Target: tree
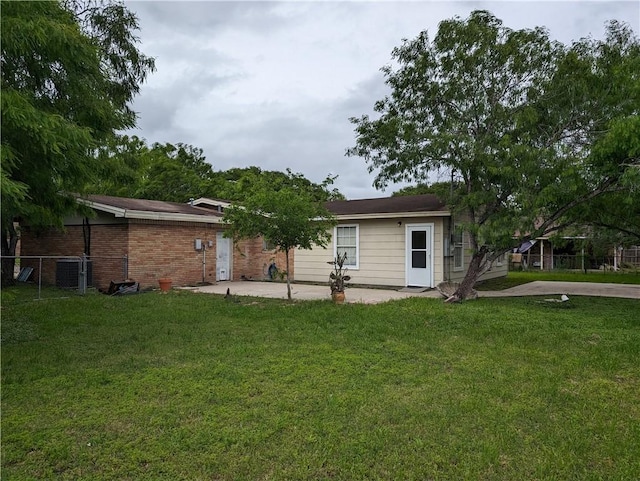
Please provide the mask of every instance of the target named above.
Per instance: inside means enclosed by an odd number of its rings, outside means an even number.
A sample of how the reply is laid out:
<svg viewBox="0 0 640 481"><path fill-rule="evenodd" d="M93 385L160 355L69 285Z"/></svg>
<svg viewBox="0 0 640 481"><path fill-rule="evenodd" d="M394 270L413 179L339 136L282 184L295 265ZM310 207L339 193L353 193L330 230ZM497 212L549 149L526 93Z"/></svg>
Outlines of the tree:
<svg viewBox="0 0 640 481"><path fill-rule="evenodd" d="M234 168L224 171L216 172L210 187L210 196L232 201L242 202L255 183L267 184L270 190L275 191L290 187L290 188L306 190L315 200L320 201L343 200L344 196L335 188L330 187L338 176L329 176L319 184L312 182L299 173L294 173L289 169L284 172L263 170L255 165L245 168Z"/></svg>
<svg viewBox="0 0 640 481"><path fill-rule="evenodd" d="M98 171L96 176L85 186L85 191L92 194L96 194L135 198L146 174L145 173L149 159L149 148L144 140L136 136L114 135L105 142L94 152L95 162Z"/></svg>
<svg viewBox="0 0 640 481"><path fill-rule="evenodd" d="M392 93L375 104L376 120L366 116L350 119L355 124L356 144L347 153L365 158L371 171L378 170L374 185L381 188L393 181L426 181L430 172L441 170L453 173L455 182L462 184L450 206L468 233L472 252L469 269L451 300L466 299L480 274L499 256L525 239L547 234L560 227L562 221L573 222L571 214L580 205L616 188L621 178L621 167L609 159L600 164L589 156L591 145L605 132L608 122L623 115L636 115L640 104L637 85L638 41L629 28L616 22L609 23L605 40L581 39L569 48L550 40L545 29L512 30L503 26L501 21L486 11L474 11L466 21L456 18L441 22L432 42L426 32L394 49L392 55L398 67L387 66L382 68Z"/></svg>
<svg viewBox="0 0 640 481"><path fill-rule="evenodd" d="M630 116L611 123L606 134L594 145L590 156L592 161L598 165L609 164L616 166L623 172L618 188L610 191L581 206L572 213L578 225L591 226L591 236L605 241L611 246L627 246L640 244L640 116Z"/></svg>
<svg viewBox="0 0 640 481"><path fill-rule="evenodd" d="M179 202L185 202L192 198L198 198L206 195L209 189L209 183L214 179L214 173L211 164L206 162L202 149L186 144L179 143L175 145L155 143L148 151L146 161L143 165L143 174L134 197Z"/></svg>
<svg viewBox="0 0 640 481"><path fill-rule="evenodd" d="M241 206L232 206L225 209L223 220L230 226L227 234L237 240L254 238L261 236L273 243L285 254L286 260L287 294L290 301L292 297L289 272L289 253L293 248L311 249L314 245L325 247L331 238L330 227L334 225L334 218L317 197L313 190L295 185L295 180L300 174L287 173L292 184L273 191L271 183L267 180L257 181L245 197ZM332 180L329 176L325 181L328 186Z"/></svg>
<svg viewBox="0 0 640 481"><path fill-rule="evenodd" d="M435 195L444 202L448 202L452 199L455 190L462 186L454 182L453 191L451 182L435 182L431 184L421 183L414 186L410 186L402 188L392 194L392 196L403 196L414 195L431 194Z"/></svg>
<svg viewBox="0 0 640 481"><path fill-rule="evenodd" d="M212 165L208 163L201 149L188 144L165 144L155 143L149 147L143 139L124 135L115 137L98 149L95 155L99 170L95 180L86 187L87 192L126 197L185 202L192 198L209 197L238 202L242 202L255 184L268 184L271 191L277 191L285 187L307 190L318 202L345 198L339 191L331 186L336 177L329 177L319 184L312 182L299 173L272 171L267 171L255 166L244 168L234 168L224 171L214 171Z"/></svg>
<svg viewBox="0 0 640 481"><path fill-rule="evenodd" d="M2 204L2 256L14 256L17 239L14 223L15 219L27 220L33 226L59 224L64 214L75 209L76 205L72 193L81 191L96 170L90 153L116 130L135 126L135 114L128 105L147 75L154 67L154 61L138 51L136 45L137 19L120 2L79 3L3 1L1 23L2 49L1 66L2 150L1 154ZM2 282L13 281L13 259L2 259Z"/></svg>

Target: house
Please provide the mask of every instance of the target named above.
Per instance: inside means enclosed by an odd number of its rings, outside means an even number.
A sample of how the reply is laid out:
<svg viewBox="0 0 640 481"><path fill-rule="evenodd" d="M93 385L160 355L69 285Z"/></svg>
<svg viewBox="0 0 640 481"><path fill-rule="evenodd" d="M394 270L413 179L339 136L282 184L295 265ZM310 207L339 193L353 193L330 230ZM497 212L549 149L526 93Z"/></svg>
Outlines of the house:
<svg viewBox="0 0 640 481"><path fill-rule="evenodd" d="M34 280L41 276L43 283L60 285L60 277L65 275L65 271L77 272L78 260L61 257L87 255L90 261L89 272L89 284L106 290L111 281L129 278L139 282L141 288L157 287L159 277L171 277L174 287L227 280L254 279L262 280L269 276L269 266L274 263L281 270L285 265L284 254L269 246L260 238L235 243L224 235L223 211L229 202L212 199L198 199L185 204L179 203L98 195L78 198L78 203L90 209L92 216L76 215L64 219L64 229L48 228L44 229L22 226L21 241L21 265L34 267ZM44 259L33 259L26 256L44 256Z"/></svg>
<svg viewBox="0 0 640 481"><path fill-rule="evenodd" d="M511 254L511 264L514 269L543 270L595 270L606 269L617 270L624 267L635 267L640 266L640 250L638 246L623 247L611 245L598 249L594 247L593 238L587 235L577 236L545 235L525 242Z"/></svg>
<svg viewBox="0 0 640 481"><path fill-rule="evenodd" d="M434 195L422 195L354 200L335 201L327 203L327 208L336 216L338 223L334 229L330 245L326 248L317 247L310 250L295 250L295 281L326 282L329 270L327 263L332 261L338 253L346 252L348 267L353 283L367 285L432 288L444 281L460 282L466 273L471 256L468 235L456 229L456 220L445 204ZM508 262L503 259L497 262L480 279L486 279L507 275Z"/></svg>

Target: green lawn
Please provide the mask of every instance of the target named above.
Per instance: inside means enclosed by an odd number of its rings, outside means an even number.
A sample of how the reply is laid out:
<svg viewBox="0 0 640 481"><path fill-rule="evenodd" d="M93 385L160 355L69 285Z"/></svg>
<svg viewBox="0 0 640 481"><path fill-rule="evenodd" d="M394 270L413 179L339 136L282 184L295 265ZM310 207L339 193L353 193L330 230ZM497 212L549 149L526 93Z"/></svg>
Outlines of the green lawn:
<svg viewBox="0 0 640 481"><path fill-rule="evenodd" d="M554 304L535 299L483 299L452 306L435 299L415 298L378 305L333 305L329 302L295 302L244 298L229 302L220 297L186 292L150 293L120 298L98 295L32 302L33 292L2 292L2 479L135 480L342 480L346 479L417 480L628 480L640 477L640 302L636 300L574 297L568 303Z"/></svg>

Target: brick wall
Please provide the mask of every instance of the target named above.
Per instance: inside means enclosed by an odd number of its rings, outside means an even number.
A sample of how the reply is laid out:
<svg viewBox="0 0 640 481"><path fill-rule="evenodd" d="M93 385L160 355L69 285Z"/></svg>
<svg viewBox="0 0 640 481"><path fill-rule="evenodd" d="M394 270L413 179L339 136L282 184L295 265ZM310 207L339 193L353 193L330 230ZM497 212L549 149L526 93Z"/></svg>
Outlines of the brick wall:
<svg viewBox="0 0 640 481"><path fill-rule="evenodd" d="M107 288L110 280L120 279L122 275L122 258L126 252L126 242L127 228L125 224L115 224L107 226L95 225L91 226L91 254L97 254L91 257L92 262L93 286ZM82 256L84 252L84 239L82 226L68 226L63 230L51 228L42 230L34 230L27 226L22 229L21 236L21 256ZM56 281L56 269L57 259L42 259L42 283L54 285ZM31 280L38 281L40 276L38 259L21 259L21 266L30 266L34 268Z"/></svg>
<svg viewBox="0 0 640 481"><path fill-rule="evenodd" d="M268 279L268 269L272 262L275 262L278 269L284 273L286 270L286 258L284 252L273 250L263 250L263 241L261 237L256 239L244 240L235 243L233 250L233 281L241 280L243 275L246 279L259 280ZM291 280L294 280L294 251L293 248L289 254L290 272L289 272Z"/></svg>
<svg viewBox="0 0 640 481"><path fill-rule="evenodd" d="M123 256L128 257L128 278L139 282L142 289L158 287L158 278L171 277L173 286L195 285L203 281L216 283L216 234L221 230L220 226L197 223L188 223L132 220L127 224L91 225L91 256L94 287L107 289L111 281L123 280ZM68 226L64 230L48 229L37 232L27 227L22 229L21 254L37 256L81 256L85 250L82 226ZM285 254L274 250L263 250L263 239L251 239L232 245L232 279L237 281L243 278L261 280L268 278L268 267L274 260L279 270L286 271ZM44 284L56 284L56 259L47 259L43 261L42 278ZM22 259L21 266L34 266L33 280L38 281L38 260ZM194 239L201 239L205 246L205 250L195 251ZM293 281L293 250L290 254L290 269ZM212 241L212 246L208 247L208 241Z"/></svg>
<svg viewBox="0 0 640 481"><path fill-rule="evenodd" d="M130 223L129 232L129 277L139 282L142 287L157 287L159 277L170 277L174 286L194 285L203 281L203 271L205 282L215 282L215 275L216 261L215 250L216 228L211 225L195 223L173 223L143 222ZM194 247L194 239L201 239L205 245L208 240L213 241L214 247L196 251Z"/></svg>

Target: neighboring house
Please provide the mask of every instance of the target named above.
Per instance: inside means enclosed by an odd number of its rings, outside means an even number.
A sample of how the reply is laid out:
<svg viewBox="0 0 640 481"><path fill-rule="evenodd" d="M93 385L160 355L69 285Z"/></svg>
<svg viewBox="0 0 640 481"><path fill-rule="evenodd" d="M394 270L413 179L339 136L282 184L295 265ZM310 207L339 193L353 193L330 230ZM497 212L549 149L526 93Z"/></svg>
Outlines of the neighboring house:
<svg viewBox="0 0 640 481"><path fill-rule="evenodd" d="M605 254L597 254L593 252L593 247L588 236L562 236L554 245L554 238L550 235L536 238L525 242L511 254L511 261L513 269L544 270L564 269L569 270L618 269L624 266L640 266L640 249L637 245L626 248L611 246Z"/></svg>
<svg viewBox="0 0 640 481"><path fill-rule="evenodd" d="M54 258L60 256L81 256L86 253L91 260L90 285L106 289L110 282L129 278L140 283L141 288L157 287L159 277L171 277L174 286L194 285L200 283L228 280L255 279L261 280L268 277L269 267L274 262L279 269L284 270L285 256L268 245L260 238L236 243L224 236L223 210L230 203L212 199L198 199L187 204L97 195L92 195L77 201L93 210L92 217L73 216L64 220L64 229L37 229L22 225L21 256L51 256L42 261L42 281L51 284L56 284L65 261ZM39 277L39 260L23 258L20 265L35 267L33 280Z"/></svg>
<svg viewBox="0 0 640 481"><path fill-rule="evenodd" d="M338 218L338 224L334 229L331 243L325 248L316 247L311 250L296 249L295 258L296 281L327 282L330 266L326 263L332 261L338 253L347 252L347 264L352 283L367 285L392 286L411 286L431 288L444 281L458 282L464 277L471 256L468 235L456 229L456 221L447 207L435 195L422 195L330 202L325 205ZM480 279L486 279L507 275L507 260L502 259L494 264Z"/></svg>

